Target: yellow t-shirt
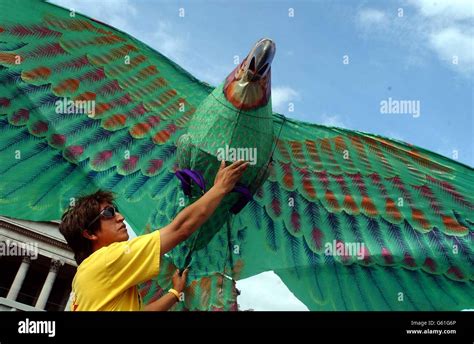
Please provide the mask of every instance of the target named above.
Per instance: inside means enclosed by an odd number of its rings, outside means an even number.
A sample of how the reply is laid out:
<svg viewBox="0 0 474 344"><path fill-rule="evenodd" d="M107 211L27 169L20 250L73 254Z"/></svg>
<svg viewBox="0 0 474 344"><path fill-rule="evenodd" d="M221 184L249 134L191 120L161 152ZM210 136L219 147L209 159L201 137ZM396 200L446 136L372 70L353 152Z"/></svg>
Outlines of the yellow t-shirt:
<svg viewBox="0 0 474 344"><path fill-rule="evenodd" d="M129 241L117 242L102 248L93 253L80 264L72 283L72 294L71 311L129 311L140 310L142 306L136 285L150 279L158 274L160 261L160 234L158 230L152 233L137 237Z"/></svg>

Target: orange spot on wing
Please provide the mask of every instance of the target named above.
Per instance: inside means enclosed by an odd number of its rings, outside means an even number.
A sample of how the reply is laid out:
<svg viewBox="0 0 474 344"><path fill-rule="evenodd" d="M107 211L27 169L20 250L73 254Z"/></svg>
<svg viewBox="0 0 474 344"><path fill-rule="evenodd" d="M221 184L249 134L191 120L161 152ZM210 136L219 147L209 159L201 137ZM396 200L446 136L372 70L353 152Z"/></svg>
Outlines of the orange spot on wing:
<svg viewBox="0 0 474 344"><path fill-rule="evenodd" d="M362 207L365 211L366 214L372 217L373 217L379 214L372 200L368 196L364 196L362 199L362 204L361 202Z"/></svg>
<svg viewBox="0 0 474 344"><path fill-rule="evenodd" d="M78 79L67 79L55 87L53 87L53 91L58 95L66 95L69 93L73 93L79 88L80 82Z"/></svg>
<svg viewBox="0 0 474 344"><path fill-rule="evenodd" d="M386 201L386 213L397 222L401 220L401 214L397 207L396 207L395 203L392 199L388 198Z"/></svg>
<svg viewBox="0 0 474 344"><path fill-rule="evenodd" d="M411 149L413 150L407 152L408 157L409 156L419 164L424 167L431 169L434 169L443 172L447 173L451 172L451 169L436 162L431 160L427 157L418 152L414 149Z"/></svg>
<svg viewBox="0 0 474 344"><path fill-rule="evenodd" d="M156 144L162 144L169 140L169 139L171 136L176 130L176 126L174 125L169 125L167 128L167 129L162 130L155 134L153 138L153 142Z"/></svg>
<svg viewBox="0 0 474 344"><path fill-rule="evenodd" d="M143 77L154 75L158 73L158 69L153 64L142 69L137 75L137 77L141 78L145 78Z"/></svg>
<svg viewBox="0 0 474 344"><path fill-rule="evenodd" d="M279 139L277 141L277 147L280 154L283 159L282 160L286 162L290 161L290 155L286 147L285 143L286 142Z"/></svg>
<svg viewBox="0 0 474 344"><path fill-rule="evenodd" d="M45 67L39 67L28 71L23 71L21 75L22 79L26 81L28 81L41 80L41 79L45 80L51 75L51 71L49 68Z"/></svg>
<svg viewBox="0 0 474 344"><path fill-rule="evenodd" d="M309 198L314 199L316 198L316 192L309 177L305 177L307 176L303 177L303 187Z"/></svg>
<svg viewBox="0 0 474 344"><path fill-rule="evenodd" d="M300 172L302 175L302 182L303 188L309 198L314 199L316 198L316 191L313 185L310 173L305 169L301 169Z"/></svg>
<svg viewBox="0 0 474 344"><path fill-rule="evenodd" d="M19 62L23 62L24 60L24 58L17 54L12 53L8 53L0 52L0 63L11 64L16 64L17 60L19 60Z"/></svg>
<svg viewBox="0 0 474 344"><path fill-rule="evenodd" d="M285 186L289 189L293 189L294 187L294 182L292 170L290 164L287 164L281 163L281 166L283 170L283 182Z"/></svg>
<svg viewBox="0 0 474 344"><path fill-rule="evenodd" d="M91 101L96 99L96 93L87 91L87 92L81 94L74 98L75 101Z"/></svg>
<svg viewBox="0 0 474 344"><path fill-rule="evenodd" d="M111 108L111 105L107 103L102 103L100 104L96 104L95 111L95 115L97 116L102 114L107 111Z"/></svg>
<svg viewBox="0 0 474 344"><path fill-rule="evenodd" d="M154 143L161 144L165 143L170 137L170 134L168 130L163 130L159 132L153 137L153 139Z"/></svg>
<svg viewBox="0 0 474 344"><path fill-rule="evenodd" d="M303 148L301 142L295 141L291 141L289 142L295 161L300 165L305 165L305 160L303 152Z"/></svg>
<svg viewBox="0 0 474 344"><path fill-rule="evenodd" d="M327 190L325 194L325 197L328 203L333 209L333 210L338 211L340 210L340 207L338 202L337 199L334 194L331 190Z"/></svg>
<svg viewBox="0 0 474 344"><path fill-rule="evenodd" d="M331 139L327 138L325 138L320 140L321 144L321 149L325 154L329 160L329 166L328 170L336 171L340 171L341 170L336 160L335 160L331 145Z"/></svg>
<svg viewBox="0 0 474 344"><path fill-rule="evenodd" d="M316 142L311 140L305 140L305 142L306 148L310 156L312 163L316 165L316 170L322 170L322 165L316 145Z"/></svg>
<svg viewBox="0 0 474 344"><path fill-rule="evenodd" d="M422 226L423 229L428 229L430 228L430 224L428 220L426 218L421 210L414 208L412 210L412 217L414 221L415 221Z"/></svg>
<svg viewBox="0 0 474 344"><path fill-rule="evenodd" d="M453 234L467 234L468 230L467 228L459 224L457 220L454 218L449 216L443 215L441 215L444 224L449 231L453 232Z"/></svg>
<svg viewBox="0 0 474 344"><path fill-rule="evenodd" d="M116 114L107 119L104 123L104 127L107 129L112 129L121 128L125 125L127 117L125 116L127 115L120 114Z"/></svg>
<svg viewBox="0 0 474 344"><path fill-rule="evenodd" d="M150 131L151 127L148 123L138 123L131 128L130 131L131 136L135 138L141 138L147 134Z"/></svg>
<svg viewBox="0 0 474 344"><path fill-rule="evenodd" d="M351 213L354 214L358 214L359 212L359 210L356 203L351 195L345 195L343 203L343 207Z"/></svg>

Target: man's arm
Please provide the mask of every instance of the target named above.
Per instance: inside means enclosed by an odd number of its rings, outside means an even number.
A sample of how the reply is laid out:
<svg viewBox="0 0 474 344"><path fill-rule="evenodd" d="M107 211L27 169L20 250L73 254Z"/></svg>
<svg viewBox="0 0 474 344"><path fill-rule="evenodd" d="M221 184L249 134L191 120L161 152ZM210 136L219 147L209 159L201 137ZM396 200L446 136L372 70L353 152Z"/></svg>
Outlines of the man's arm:
<svg viewBox="0 0 474 344"><path fill-rule="evenodd" d="M225 162L222 161L221 166L217 174L213 187L198 200L180 212L172 222L160 230L161 254L164 254L172 249L181 242L185 240L203 224L213 213L225 195L232 190L244 171L248 165L248 162L241 161L237 161L229 166L225 167Z"/></svg>
<svg viewBox="0 0 474 344"><path fill-rule="evenodd" d="M151 303L144 306L143 311L167 311L178 301L178 297L174 294L169 292L157 300ZM189 270L185 269L182 275L179 274L179 270L176 270L172 278L173 289L180 294L183 291L186 284L186 281Z"/></svg>
<svg viewBox="0 0 474 344"><path fill-rule="evenodd" d="M172 293L168 293L157 300L151 303L144 306L143 310L146 311L167 311L178 301L177 297L173 294Z"/></svg>

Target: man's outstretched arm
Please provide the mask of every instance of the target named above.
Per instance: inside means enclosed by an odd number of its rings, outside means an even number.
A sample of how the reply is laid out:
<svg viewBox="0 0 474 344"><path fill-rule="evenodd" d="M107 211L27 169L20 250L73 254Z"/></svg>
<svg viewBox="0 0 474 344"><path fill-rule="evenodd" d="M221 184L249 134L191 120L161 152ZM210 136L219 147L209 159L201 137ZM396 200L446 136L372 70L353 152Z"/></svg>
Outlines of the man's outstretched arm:
<svg viewBox="0 0 474 344"><path fill-rule="evenodd" d="M181 242L185 240L203 224L207 221L207 220L214 212L225 195L232 190L248 165L248 162L241 161L237 161L226 167L223 160L215 179L214 186L199 199L191 205L182 210L171 223L160 230L161 254L164 254L172 249Z"/></svg>

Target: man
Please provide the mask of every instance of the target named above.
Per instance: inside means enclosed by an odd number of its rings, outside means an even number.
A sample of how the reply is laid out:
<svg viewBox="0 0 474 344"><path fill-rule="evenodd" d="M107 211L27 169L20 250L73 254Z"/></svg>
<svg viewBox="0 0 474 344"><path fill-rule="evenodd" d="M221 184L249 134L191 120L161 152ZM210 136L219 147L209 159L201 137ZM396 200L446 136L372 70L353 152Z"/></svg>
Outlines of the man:
<svg viewBox="0 0 474 344"><path fill-rule="evenodd" d="M136 285L150 279L158 274L159 270L160 257L186 239L202 225L213 213L225 195L231 191L248 166L248 162L238 161L226 167L223 160L214 182L214 186L198 200L180 212L172 222L158 231L129 240L124 222L124 218L113 204L113 196L110 192L100 191L80 199L64 213L59 229L74 252L78 268L72 284L72 299L71 310L76 311L142 310L159 311L169 310L178 300L186 284L187 268L181 276L177 270L172 278L173 286L165 296L143 307Z"/></svg>

